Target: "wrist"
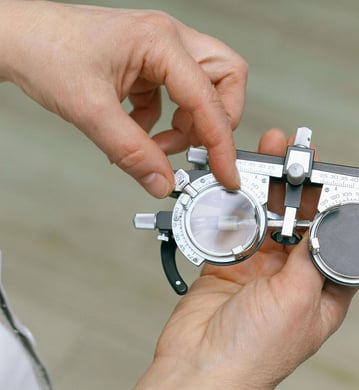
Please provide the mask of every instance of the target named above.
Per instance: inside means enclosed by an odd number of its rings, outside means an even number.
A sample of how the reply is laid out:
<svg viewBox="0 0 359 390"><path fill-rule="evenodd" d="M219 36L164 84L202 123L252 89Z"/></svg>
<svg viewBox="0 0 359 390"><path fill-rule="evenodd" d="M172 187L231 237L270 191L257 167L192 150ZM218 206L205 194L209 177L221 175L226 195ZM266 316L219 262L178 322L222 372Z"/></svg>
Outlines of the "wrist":
<svg viewBox="0 0 359 390"><path fill-rule="evenodd" d="M151 365L143 375L135 386L135 390L166 389L192 389L205 388L208 390L216 390L219 388L225 390L272 390L275 386L258 385L253 382L253 378L247 378L245 374L241 374L241 369L239 365L234 378L232 378L234 370L218 370L213 367L209 370L198 366L188 361L180 361L179 359L165 358L155 358ZM255 383L258 378L255 379Z"/></svg>
<svg viewBox="0 0 359 390"><path fill-rule="evenodd" d="M222 385L223 386L216 386L212 377L208 375L206 376L201 370L197 370L189 364L181 362L170 362L165 359L155 359L136 385L134 390L163 389L192 389L205 388L209 390L217 388L228 389Z"/></svg>

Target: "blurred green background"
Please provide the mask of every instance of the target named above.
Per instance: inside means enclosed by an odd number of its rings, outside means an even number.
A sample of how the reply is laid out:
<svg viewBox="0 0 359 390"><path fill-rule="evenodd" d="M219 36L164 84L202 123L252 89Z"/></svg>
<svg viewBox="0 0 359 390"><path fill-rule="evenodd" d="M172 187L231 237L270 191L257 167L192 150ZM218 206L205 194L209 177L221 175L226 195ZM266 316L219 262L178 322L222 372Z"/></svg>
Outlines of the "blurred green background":
<svg viewBox="0 0 359 390"><path fill-rule="evenodd" d="M50 370L56 389L130 389L149 364L158 335L178 299L168 285L161 268L156 232L135 231L131 222L135 212L155 212L171 208L172 200L153 200L132 179L108 163L107 158L80 132L34 103L11 84L5 83L0 86L0 245L4 259L3 278L10 300L21 318L32 330L38 342L38 347ZM254 150L261 134L269 127L281 127L289 136L300 126L308 126L314 130L313 138L323 161L358 165L359 47L359 2L352 0L336 1L332 0L302 1L289 0L247 1L242 0L122 1L86 2L113 7L158 9L168 12L190 26L221 39L244 57L250 65L245 114L235 136L237 148ZM359 323L359 307L356 299L342 328L317 355L308 361L278 387L282 389L357 389L359 385L357 328ZM169 128L174 107L164 95L163 115L155 130ZM187 280L193 279L199 271L183 260L179 265ZM178 155L171 160L176 168L184 165L184 155Z"/></svg>

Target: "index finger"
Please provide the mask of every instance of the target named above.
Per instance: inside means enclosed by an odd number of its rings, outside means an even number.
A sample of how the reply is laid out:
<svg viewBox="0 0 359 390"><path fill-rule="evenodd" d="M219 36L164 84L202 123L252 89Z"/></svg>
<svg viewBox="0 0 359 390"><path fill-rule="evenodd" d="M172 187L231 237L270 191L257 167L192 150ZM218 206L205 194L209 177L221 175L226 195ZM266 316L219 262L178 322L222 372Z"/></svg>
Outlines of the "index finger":
<svg viewBox="0 0 359 390"><path fill-rule="evenodd" d="M225 187L233 189L239 187L239 176L235 165L236 153L232 133L231 124L219 95L207 74L203 71L201 67L186 51L182 46L171 44L164 65L160 67L153 65L164 62L152 57L151 78L165 85L171 99L183 109L191 114L193 121L192 129L201 144L205 146L208 150L210 166L215 176Z"/></svg>

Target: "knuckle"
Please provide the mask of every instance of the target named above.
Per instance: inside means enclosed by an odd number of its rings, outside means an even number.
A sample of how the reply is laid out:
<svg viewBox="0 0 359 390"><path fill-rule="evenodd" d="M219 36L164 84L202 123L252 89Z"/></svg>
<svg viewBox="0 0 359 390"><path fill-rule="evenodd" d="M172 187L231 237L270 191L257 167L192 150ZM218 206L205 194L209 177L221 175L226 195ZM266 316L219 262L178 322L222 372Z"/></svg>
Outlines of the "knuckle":
<svg viewBox="0 0 359 390"><path fill-rule="evenodd" d="M144 16L142 25L144 29L144 32L150 36L161 36L162 38L166 36L172 36L177 34L177 28L175 24L174 20L171 16L166 13L162 11L150 11Z"/></svg>
<svg viewBox="0 0 359 390"><path fill-rule="evenodd" d="M249 66L247 62L242 58L238 56L239 58L233 64L233 66L231 74L227 76L229 81L231 79L234 84L238 85L242 88L241 89L245 88L245 86L247 82L249 70Z"/></svg>
<svg viewBox="0 0 359 390"><path fill-rule="evenodd" d="M244 88L247 80L248 79L249 67L248 63L241 57L238 54L236 60L232 62L232 67L231 71L229 75L227 75L228 80L232 80L232 82Z"/></svg>
<svg viewBox="0 0 359 390"><path fill-rule="evenodd" d="M241 113L239 112L232 112L226 111L226 116L227 114L228 121L233 132L235 130L238 125L240 121Z"/></svg>
<svg viewBox="0 0 359 390"><path fill-rule="evenodd" d="M249 66L248 62L241 57L239 55L239 58L237 64L238 70L241 75L242 73L242 77L247 77L248 75L249 70Z"/></svg>

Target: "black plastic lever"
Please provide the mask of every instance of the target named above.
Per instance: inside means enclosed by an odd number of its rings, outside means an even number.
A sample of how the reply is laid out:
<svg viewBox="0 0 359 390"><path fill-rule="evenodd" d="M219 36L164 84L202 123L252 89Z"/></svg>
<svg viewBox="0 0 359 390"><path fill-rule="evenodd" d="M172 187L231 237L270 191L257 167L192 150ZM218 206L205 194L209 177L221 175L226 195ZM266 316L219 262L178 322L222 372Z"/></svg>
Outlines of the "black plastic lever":
<svg viewBox="0 0 359 390"><path fill-rule="evenodd" d="M175 240L170 236L168 241L162 241L161 246L161 253L162 265L166 276L170 284L174 290L178 295L183 295L187 293L188 288L186 284L180 275L176 265L176 261L175 254L177 247Z"/></svg>

